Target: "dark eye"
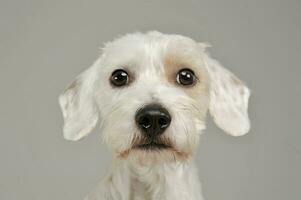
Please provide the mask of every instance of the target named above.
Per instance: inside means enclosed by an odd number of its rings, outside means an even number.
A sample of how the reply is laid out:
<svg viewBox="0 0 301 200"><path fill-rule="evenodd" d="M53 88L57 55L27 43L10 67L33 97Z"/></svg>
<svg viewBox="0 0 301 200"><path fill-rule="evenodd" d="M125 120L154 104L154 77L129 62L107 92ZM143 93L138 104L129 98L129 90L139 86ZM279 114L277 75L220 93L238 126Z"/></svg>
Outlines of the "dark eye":
<svg viewBox="0 0 301 200"><path fill-rule="evenodd" d="M116 70L112 73L111 78L110 80L113 85L119 87L123 86L127 84L128 84L129 80L129 76L128 76L127 72L121 69L117 69L119 70Z"/></svg>
<svg viewBox="0 0 301 200"><path fill-rule="evenodd" d="M192 85L195 83L195 76L193 71L189 69L181 69L178 73L176 79L178 83L185 86Z"/></svg>

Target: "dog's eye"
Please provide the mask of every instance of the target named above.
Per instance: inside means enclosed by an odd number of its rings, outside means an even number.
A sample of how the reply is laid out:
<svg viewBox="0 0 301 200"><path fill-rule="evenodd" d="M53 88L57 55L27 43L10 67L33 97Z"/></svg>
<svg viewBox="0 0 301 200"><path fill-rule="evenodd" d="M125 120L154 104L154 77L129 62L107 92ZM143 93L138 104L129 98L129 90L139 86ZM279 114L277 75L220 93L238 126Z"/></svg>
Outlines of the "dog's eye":
<svg viewBox="0 0 301 200"><path fill-rule="evenodd" d="M195 83L195 76L193 71L189 69L181 69L178 73L176 79L178 83L185 86L192 85Z"/></svg>
<svg viewBox="0 0 301 200"><path fill-rule="evenodd" d="M119 70L116 70L112 73L111 78L110 80L113 85L119 87L123 86L127 84L128 84L129 80L129 76L128 76L127 72L121 69L117 69Z"/></svg>

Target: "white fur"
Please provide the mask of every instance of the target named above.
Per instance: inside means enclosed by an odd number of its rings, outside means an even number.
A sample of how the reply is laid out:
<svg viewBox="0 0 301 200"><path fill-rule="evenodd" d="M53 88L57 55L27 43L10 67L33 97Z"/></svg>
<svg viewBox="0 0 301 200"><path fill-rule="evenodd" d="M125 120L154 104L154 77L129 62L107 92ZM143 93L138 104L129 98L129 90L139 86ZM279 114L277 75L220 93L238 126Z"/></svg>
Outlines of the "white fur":
<svg viewBox="0 0 301 200"><path fill-rule="evenodd" d="M193 155L198 144L200 134L205 127L205 118L208 109L217 125L228 133L234 136L243 135L249 131L250 125L247 110L248 106L249 90L240 80L214 60L205 51L206 45L197 43L191 39L180 35L170 35L157 32L149 32L145 34L139 33L129 34L106 44L101 55L92 66L80 75L59 98L60 103L64 118L64 137L69 140L78 140L87 135L95 126L99 117L104 141L113 152L114 160L111 172L87 198L87 200L180 200L199 200L203 199L196 169L194 165ZM135 114L138 109L149 103L160 103L169 111L172 117L171 126L164 132L164 137L171 142L174 150L147 151L132 149L133 143L139 141L142 136L135 123ZM162 60L169 52L174 52L188 60L196 74L200 74L201 78L197 84L201 84L198 90L179 86L168 81L166 69ZM127 70L133 79L129 85L121 88L113 88L109 80L113 71L120 68Z"/></svg>

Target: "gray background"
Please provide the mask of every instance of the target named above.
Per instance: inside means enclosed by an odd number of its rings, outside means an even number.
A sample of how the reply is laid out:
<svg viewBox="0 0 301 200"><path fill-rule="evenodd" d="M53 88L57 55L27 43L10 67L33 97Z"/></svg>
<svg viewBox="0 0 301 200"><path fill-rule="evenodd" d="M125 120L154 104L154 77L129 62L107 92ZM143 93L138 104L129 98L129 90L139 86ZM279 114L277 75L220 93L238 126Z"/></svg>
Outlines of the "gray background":
<svg viewBox="0 0 301 200"><path fill-rule="evenodd" d="M301 196L301 157L300 108L301 96L300 92L301 22L301 3L297 0L264 0L256 1L230 0L142 1L68 1L34 0L6 1L0 0L0 119L0 200L80 200L103 177L109 165L110 157L100 138L101 134L96 131L88 137L76 143L65 141L62 137L62 118L57 101L57 96L74 77L90 65L97 56L102 43L122 34L138 30L143 31L156 29L163 32L184 34L197 40L210 42L213 46L210 50L215 57L247 83L252 90L250 105L250 115L253 125L250 134L243 137L236 138L223 134L209 119L209 126L202 140L198 155L198 162L206 200L299 200Z"/></svg>

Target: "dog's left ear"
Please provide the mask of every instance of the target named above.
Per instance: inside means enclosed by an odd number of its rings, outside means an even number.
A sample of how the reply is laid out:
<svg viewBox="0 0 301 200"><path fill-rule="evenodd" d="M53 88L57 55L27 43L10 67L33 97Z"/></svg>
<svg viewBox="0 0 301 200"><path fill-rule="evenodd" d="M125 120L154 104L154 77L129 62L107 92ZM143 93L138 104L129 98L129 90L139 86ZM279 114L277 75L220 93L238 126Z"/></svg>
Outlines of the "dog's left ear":
<svg viewBox="0 0 301 200"><path fill-rule="evenodd" d="M68 88L60 95L59 99L59 103L63 114L64 120L64 139L71 140L75 141L80 139L90 133L95 126L98 120L98 111L97 107L95 103L94 96L93 92L96 79L96 69L99 61L97 60L91 67L78 76Z"/></svg>
<svg viewBox="0 0 301 200"><path fill-rule="evenodd" d="M248 100L250 95L250 91L245 84L232 73L226 69L217 61L213 59L205 52L205 62L208 73L209 73L210 95L209 111L215 122L219 127L229 134L235 136L240 136L245 134L249 131L250 127L250 121L248 115Z"/></svg>

